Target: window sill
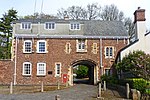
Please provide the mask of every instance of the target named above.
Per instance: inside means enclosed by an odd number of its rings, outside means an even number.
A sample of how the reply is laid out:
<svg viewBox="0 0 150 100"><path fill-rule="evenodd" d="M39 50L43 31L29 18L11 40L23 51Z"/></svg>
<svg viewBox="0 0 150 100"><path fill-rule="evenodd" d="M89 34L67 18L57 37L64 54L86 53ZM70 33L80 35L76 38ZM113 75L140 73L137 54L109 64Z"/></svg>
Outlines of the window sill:
<svg viewBox="0 0 150 100"><path fill-rule="evenodd" d="M22 52L25 54L31 54L35 52L33 52Z"/></svg>
<svg viewBox="0 0 150 100"><path fill-rule="evenodd" d="M48 53L48 51L44 52L37 52L39 51L35 52L39 54L44 54Z"/></svg>
<svg viewBox="0 0 150 100"><path fill-rule="evenodd" d="M55 77L61 77L61 75L55 75Z"/></svg>
<svg viewBox="0 0 150 100"><path fill-rule="evenodd" d="M70 29L70 31L79 31L81 29Z"/></svg>
<svg viewBox="0 0 150 100"><path fill-rule="evenodd" d="M41 75L40 74L35 76L40 77L45 77L46 75L47 74Z"/></svg>
<svg viewBox="0 0 150 100"><path fill-rule="evenodd" d="M106 56L105 59L114 59L114 57L112 57Z"/></svg>
<svg viewBox="0 0 150 100"><path fill-rule="evenodd" d="M49 31L50 30L57 30L55 28L53 29L46 29L46 28L44 29Z"/></svg>
<svg viewBox="0 0 150 100"><path fill-rule="evenodd" d="M75 52L82 53L86 53L88 51L86 50L78 50Z"/></svg>
<svg viewBox="0 0 150 100"><path fill-rule="evenodd" d="M20 30L31 30L31 28L29 29L20 28L22 29Z"/></svg>
<svg viewBox="0 0 150 100"><path fill-rule="evenodd" d="M25 74L22 75L25 77L31 77L31 75Z"/></svg>

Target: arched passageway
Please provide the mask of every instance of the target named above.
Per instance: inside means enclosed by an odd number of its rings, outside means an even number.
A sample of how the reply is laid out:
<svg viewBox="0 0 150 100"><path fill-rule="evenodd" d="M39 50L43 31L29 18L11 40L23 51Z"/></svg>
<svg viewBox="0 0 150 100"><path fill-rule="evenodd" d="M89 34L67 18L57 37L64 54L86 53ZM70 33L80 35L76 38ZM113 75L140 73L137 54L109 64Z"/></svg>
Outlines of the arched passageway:
<svg viewBox="0 0 150 100"><path fill-rule="evenodd" d="M79 61L75 61L71 64L70 71L69 77L70 75L69 80L69 84L72 85L73 85L74 81L73 74L73 68L78 66L83 65L87 67L88 67L88 80L84 80L84 84L85 83L90 84L96 84L98 80L98 67L96 62L92 60L77 60ZM82 83L83 81L79 81L81 80L77 81Z"/></svg>

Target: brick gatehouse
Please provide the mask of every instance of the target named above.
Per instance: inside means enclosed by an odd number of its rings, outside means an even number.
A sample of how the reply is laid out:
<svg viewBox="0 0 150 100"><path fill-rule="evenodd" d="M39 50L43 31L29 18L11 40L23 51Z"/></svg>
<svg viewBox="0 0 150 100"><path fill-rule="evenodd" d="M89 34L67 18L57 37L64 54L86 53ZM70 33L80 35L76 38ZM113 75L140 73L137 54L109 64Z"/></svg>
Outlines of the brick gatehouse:
<svg viewBox="0 0 150 100"><path fill-rule="evenodd" d="M0 84L8 84L12 81L17 85L41 84L41 81L48 85L55 84L59 82L62 84L68 83L69 85L73 85L73 67L79 65L86 65L89 69L89 82L92 84L96 84L99 80L101 75L106 74L112 74L113 70L112 65L114 61L119 50L126 46L128 43L128 35L126 31L122 22L118 21L109 21L91 20L93 21L85 20L80 20L58 19L20 19L13 23L13 31L12 60L7 62L11 63L5 67L1 65L0 69L4 69L6 70L1 70L4 77L2 79L0 76ZM4 63L2 60L0 63Z"/></svg>

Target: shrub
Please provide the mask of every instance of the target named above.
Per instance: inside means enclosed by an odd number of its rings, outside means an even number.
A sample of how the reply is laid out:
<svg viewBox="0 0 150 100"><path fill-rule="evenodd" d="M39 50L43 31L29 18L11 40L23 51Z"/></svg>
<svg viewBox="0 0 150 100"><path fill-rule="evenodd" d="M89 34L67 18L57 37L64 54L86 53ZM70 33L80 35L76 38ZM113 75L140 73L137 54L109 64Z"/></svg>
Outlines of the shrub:
<svg viewBox="0 0 150 100"><path fill-rule="evenodd" d="M143 93L144 93L146 88L147 84L146 80L142 79L133 79L133 88L134 88L142 92Z"/></svg>
<svg viewBox="0 0 150 100"><path fill-rule="evenodd" d="M125 82L130 84L130 87L138 90L142 93L145 93L146 92L146 88L148 88L149 84L147 83L149 82L141 78L132 78L130 79L126 79Z"/></svg>
<svg viewBox="0 0 150 100"><path fill-rule="evenodd" d="M117 77L109 75L102 75L101 78L102 81L105 81L110 84L117 84L118 82L118 81Z"/></svg>
<svg viewBox="0 0 150 100"><path fill-rule="evenodd" d="M150 55L145 53L142 51L135 51L133 52L132 52L127 55L123 58L121 62L119 62L116 64L115 65L116 69L117 69L119 74L122 74L122 72L129 72L133 75L137 77L143 78L147 80L150 80L150 73L149 75L150 71Z"/></svg>
<svg viewBox="0 0 150 100"><path fill-rule="evenodd" d="M145 93L150 95L150 89L146 89L145 92Z"/></svg>

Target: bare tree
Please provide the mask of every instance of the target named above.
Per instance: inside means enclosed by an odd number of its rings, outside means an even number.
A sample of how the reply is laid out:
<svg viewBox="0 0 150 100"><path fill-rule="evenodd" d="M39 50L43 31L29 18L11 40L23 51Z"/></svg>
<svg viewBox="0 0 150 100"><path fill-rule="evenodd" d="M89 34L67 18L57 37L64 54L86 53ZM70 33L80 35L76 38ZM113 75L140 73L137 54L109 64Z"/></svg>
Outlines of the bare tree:
<svg viewBox="0 0 150 100"><path fill-rule="evenodd" d="M97 3L92 3L94 4L88 4L87 7L87 18L90 20L98 18L100 14L101 9L100 5L99 7Z"/></svg>
<svg viewBox="0 0 150 100"><path fill-rule="evenodd" d="M64 8L59 9L57 14L59 18L65 18L63 17L67 16L71 19L77 20L78 19L86 19L90 20L98 18L100 14L100 7L101 9L100 5L99 7L97 3L92 3L94 4L89 4L88 3L87 8L83 8L80 6L73 6L69 7L65 10Z"/></svg>
<svg viewBox="0 0 150 100"><path fill-rule="evenodd" d="M130 42L135 41L133 39L135 36L135 29L133 21L132 22L131 18L127 17L129 18L125 18L124 21L124 25L130 37Z"/></svg>
<svg viewBox="0 0 150 100"><path fill-rule="evenodd" d="M82 11L82 7L78 6L71 6L73 7L69 7L67 11L68 11L69 18L71 19L75 19L75 20L79 19L83 19L81 18L82 16L81 15Z"/></svg>
<svg viewBox="0 0 150 100"><path fill-rule="evenodd" d="M102 20L113 21L113 20L122 21L124 18L124 13L121 11L118 10L120 9L116 8L118 7L113 4L111 5L107 5L103 7L105 8L103 8L100 16Z"/></svg>
<svg viewBox="0 0 150 100"><path fill-rule="evenodd" d="M59 17L52 15L41 13L40 14L37 12L32 15L30 15L24 16L24 19L36 19L40 18L47 19L57 19Z"/></svg>
<svg viewBox="0 0 150 100"><path fill-rule="evenodd" d="M63 8L59 9L57 14L58 18L62 19L67 16L69 17L68 12L68 11Z"/></svg>
<svg viewBox="0 0 150 100"><path fill-rule="evenodd" d="M87 20L87 13L86 9L82 8L81 11L81 17L80 18L85 20L86 18Z"/></svg>

